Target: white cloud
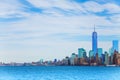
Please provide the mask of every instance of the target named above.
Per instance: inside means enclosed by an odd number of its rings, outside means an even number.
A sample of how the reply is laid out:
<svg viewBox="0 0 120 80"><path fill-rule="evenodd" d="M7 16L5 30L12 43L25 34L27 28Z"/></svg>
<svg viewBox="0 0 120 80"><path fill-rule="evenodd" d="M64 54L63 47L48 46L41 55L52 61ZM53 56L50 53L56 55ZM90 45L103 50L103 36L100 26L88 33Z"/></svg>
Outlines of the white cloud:
<svg viewBox="0 0 120 80"><path fill-rule="evenodd" d="M109 14L118 13L120 13L120 6L114 3L111 3L107 2L103 4L101 4L97 2L92 1L88 1L82 4L84 6L85 10L87 10L89 12L96 12L94 13L99 12L104 12L102 11L107 10Z"/></svg>
<svg viewBox="0 0 120 80"><path fill-rule="evenodd" d="M120 26L120 14L116 14L118 15L114 15L110 17L111 21L115 23L118 23Z"/></svg>
<svg viewBox="0 0 120 80"><path fill-rule="evenodd" d="M29 2L35 6L41 8L50 8L55 7L63 9L74 9L74 7L72 3L70 1L66 0L59 0L61 1L54 0L48 1L50 0L28 0L28 2Z"/></svg>
<svg viewBox="0 0 120 80"><path fill-rule="evenodd" d="M114 32L112 31L113 29L116 30L118 29L115 28L111 26L115 26L117 25L113 23L108 20L107 21L105 17L100 17L93 15L82 15L77 17L77 16L66 17L64 16L57 17L42 15L34 15L36 16L31 16L31 17L25 20L19 22L6 24L6 25L3 24L3 26L6 26L9 28L5 29L7 28L2 28L1 27L0 32L4 34L5 33L8 37L8 39L18 39L30 37L40 37L52 35L56 34L60 34L64 33L72 35L74 34L75 35L91 35L91 33L93 30L94 24L97 25L95 26L101 28L96 30L102 35L108 35L112 34L112 35L116 33L118 31ZM112 29L112 30L106 30L108 31L103 30L100 26L105 26L104 28L108 27ZM18 34L14 32L24 32L19 34ZM118 24L117 26L119 26ZM25 32L27 33L24 33ZM5 38L6 40L6 37Z"/></svg>
<svg viewBox="0 0 120 80"><path fill-rule="evenodd" d="M62 12L61 10L61 14L63 12L63 14L65 10L67 14L68 13L70 13L68 12L73 13L78 13L76 14L80 13L78 14L83 13L88 13L81 7L83 6L81 6L77 3L73 1L72 2L68 0L59 0L61 1L54 0L48 1L50 0L28 0L28 2L29 2L35 6L39 8L45 9L42 11L50 13L55 11L59 13L60 13L60 11L59 9L63 10Z"/></svg>
<svg viewBox="0 0 120 80"><path fill-rule="evenodd" d="M29 13L24 12L24 5L22 4L17 0L10 0L12 1L7 0L4 0L0 1L0 6L1 4L0 9L0 18L7 18L5 19L10 18L21 18L26 17L30 15Z"/></svg>
<svg viewBox="0 0 120 80"><path fill-rule="evenodd" d="M120 6L116 4L112 3L105 3L107 4L103 5L105 9L106 10L110 13L120 13Z"/></svg>
<svg viewBox="0 0 120 80"><path fill-rule="evenodd" d="M48 8L52 6L51 1L47 0L28 0L28 2L29 2L37 7L46 8Z"/></svg>
<svg viewBox="0 0 120 80"><path fill-rule="evenodd" d="M96 2L92 1L88 1L88 2L83 3L84 8L88 11L91 12L101 12L105 9L104 8L101 4L99 4Z"/></svg>
<svg viewBox="0 0 120 80"><path fill-rule="evenodd" d="M46 10L44 11L49 13L52 12L54 13L52 14L56 13L53 11L55 11L58 13L60 13L59 9L58 11L56 11L55 7L56 8L58 8L65 11L62 12L67 11L68 11L69 14L69 10L73 10L73 13L77 12L75 13L80 14L82 14L80 13L85 14L91 14L91 12L95 13L102 12L106 10L109 11L107 12L111 14L114 13L120 13L120 6L114 3L108 3L110 2L102 4L101 4L97 2L93 1L88 1L84 3L79 3L72 1L72 2L68 0L59 0L61 1L54 0L48 1L50 0L43 0L45 1L41 0L28 0L28 2L29 2L35 6L39 8L43 8L44 10L42 11Z"/></svg>

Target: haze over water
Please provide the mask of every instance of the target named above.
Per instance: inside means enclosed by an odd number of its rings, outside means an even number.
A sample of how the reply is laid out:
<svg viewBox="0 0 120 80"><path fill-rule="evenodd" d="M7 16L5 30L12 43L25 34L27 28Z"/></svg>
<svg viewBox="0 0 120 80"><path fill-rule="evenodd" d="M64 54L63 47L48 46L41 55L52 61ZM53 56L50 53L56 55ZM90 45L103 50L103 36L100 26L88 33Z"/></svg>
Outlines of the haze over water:
<svg viewBox="0 0 120 80"><path fill-rule="evenodd" d="M7 66L5 67L0 67L0 80L116 80L120 79L120 68L118 67L95 67L79 66L45 66L41 67L43 66L37 67L38 66L31 67L33 66L25 67L26 66L20 67L14 67L16 66L12 67Z"/></svg>

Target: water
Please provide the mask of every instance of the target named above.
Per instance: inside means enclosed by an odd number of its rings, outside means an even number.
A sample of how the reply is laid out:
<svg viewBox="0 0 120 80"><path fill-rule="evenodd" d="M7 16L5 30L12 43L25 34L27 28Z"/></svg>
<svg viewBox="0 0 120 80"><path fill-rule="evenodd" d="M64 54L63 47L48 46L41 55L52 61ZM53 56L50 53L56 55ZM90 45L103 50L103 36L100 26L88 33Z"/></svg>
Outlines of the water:
<svg viewBox="0 0 120 80"><path fill-rule="evenodd" d="M120 80L120 67L95 67L79 66L52 66L34 67L30 66L28 67L0 67L0 80Z"/></svg>

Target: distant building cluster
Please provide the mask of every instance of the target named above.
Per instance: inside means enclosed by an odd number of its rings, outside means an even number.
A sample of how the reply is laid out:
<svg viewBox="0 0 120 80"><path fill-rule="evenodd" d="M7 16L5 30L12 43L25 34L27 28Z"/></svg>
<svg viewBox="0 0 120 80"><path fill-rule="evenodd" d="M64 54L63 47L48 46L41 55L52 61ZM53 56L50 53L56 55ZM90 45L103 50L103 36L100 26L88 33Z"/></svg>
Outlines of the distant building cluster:
<svg viewBox="0 0 120 80"><path fill-rule="evenodd" d="M85 49L83 48L78 48L78 53L76 54L74 53L73 52L69 58L68 56L61 60L54 59L54 61L43 61L43 59L40 60L40 61L28 63L0 63L1 66L70 66L68 65L73 66L82 66L80 65L89 66L119 66L120 64L120 57L119 48L118 44L119 46L119 41L117 40L113 40L112 42L112 46L107 53L107 51L105 51L104 53L102 48L98 48L97 32L96 32L94 27L94 32L92 34L92 50L89 51L89 54L87 54Z"/></svg>
<svg viewBox="0 0 120 80"><path fill-rule="evenodd" d="M83 65L96 66L94 65L103 66L101 65L109 66L113 66L120 65L120 56L118 48L119 50L119 41L117 40L113 40L112 42L112 46L109 50L109 52L105 51L104 53L102 48L98 48L97 32L96 32L94 28L94 32L92 34L92 50L89 51L89 55L87 56L86 50L83 48L79 48L78 50L78 54L72 53L71 57L67 57L64 59L63 60L63 65Z"/></svg>

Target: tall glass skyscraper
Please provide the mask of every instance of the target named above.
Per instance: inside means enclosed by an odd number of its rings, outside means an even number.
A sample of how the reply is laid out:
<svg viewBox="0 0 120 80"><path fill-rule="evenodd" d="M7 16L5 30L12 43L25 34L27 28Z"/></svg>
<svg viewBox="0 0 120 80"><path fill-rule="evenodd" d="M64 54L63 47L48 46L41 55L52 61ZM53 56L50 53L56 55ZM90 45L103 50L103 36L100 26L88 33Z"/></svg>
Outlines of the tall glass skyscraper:
<svg viewBox="0 0 120 80"><path fill-rule="evenodd" d="M92 34L92 49L94 53L94 57L96 55L97 51L97 31L96 33L95 29L94 27L94 32Z"/></svg>
<svg viewBox="0 0 120 80"><path fill-rule="evenodd" d="M118 48L118 42L119 44L118 40L113 40L113 50L116 51L114 50L119 51Z"/></svg>

